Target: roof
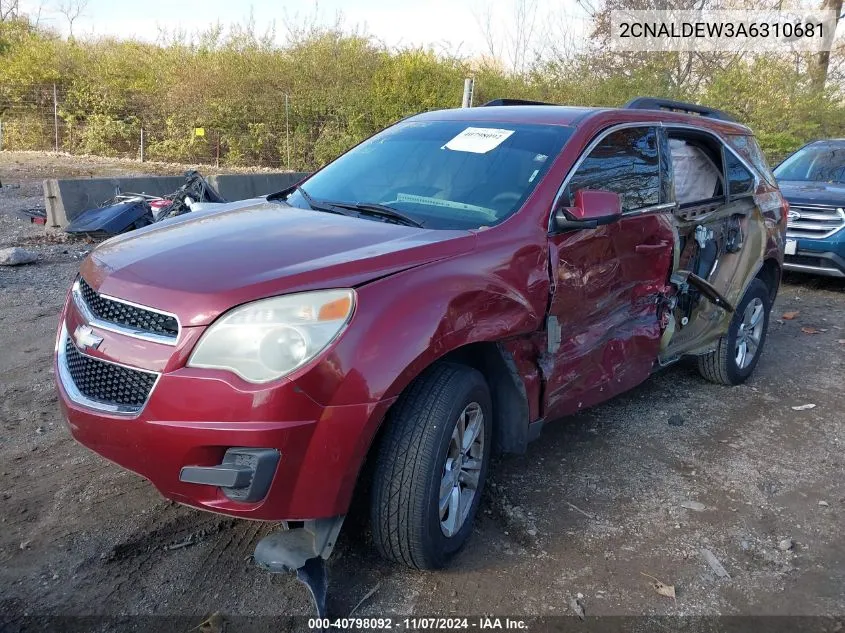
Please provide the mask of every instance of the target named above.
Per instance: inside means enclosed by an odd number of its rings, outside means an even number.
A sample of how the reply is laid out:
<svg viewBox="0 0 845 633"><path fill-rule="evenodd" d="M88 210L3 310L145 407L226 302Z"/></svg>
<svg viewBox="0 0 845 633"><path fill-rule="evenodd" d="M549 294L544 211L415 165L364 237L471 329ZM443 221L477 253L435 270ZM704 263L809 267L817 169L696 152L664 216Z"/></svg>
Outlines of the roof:
<svg viewBox="0 0 845 633"><path fill-rule="evenodd" d="M494 106L450 109L425 112L412 117L415 120L463 120L483 122L534 123L551 125L574 126L586 116L599 111L595 108L550 105L521 105L519 106Z"/></svg>
<svg viewBox="0 0 845 633"><path fill-rule="evenodd" d="M808 143L808 145L825 144L835 144L833 145L845 144L845 138L831 138L829 139L819 139Z"/></svg>
<svg viewBox="0 0 845 633"><path fill-rule="evenodd" d="M412 117L413 120L434 120L467 121L493 123L513 123L555 125L576 127L588 121L597 123L600 118L608 125L630 122L669 122L696 126L728 134L751 134L750 129L741 124L697 115L661 110L580 107L553 105L513 105L447 109L425 112Z"/></svg>

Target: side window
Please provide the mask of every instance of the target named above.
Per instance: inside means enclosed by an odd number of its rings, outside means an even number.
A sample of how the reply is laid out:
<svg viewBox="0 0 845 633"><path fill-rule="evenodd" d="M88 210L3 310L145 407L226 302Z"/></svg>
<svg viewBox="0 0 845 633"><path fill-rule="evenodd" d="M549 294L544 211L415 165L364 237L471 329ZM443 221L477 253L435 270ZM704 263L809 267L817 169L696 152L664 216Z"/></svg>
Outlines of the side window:
<svg viewBox="0 0 845 633"><path fill-rule="evenodd" d="M735 149L755 167L766 182L777 187L777 181L771 170L761 149L753 136L739 135L728 135L727 138L731 146Z"/></svg>
<svg viewBox="0 0 845 633"><path fill-rule="evenodd" d="M641 128L626 128L610 134L601 141L580 165L570 181L564 195L569 197L569 205L574 204L574 194L581 189L598 189L615 192L621 195L623 211L631 211L659 204L661 187L658 154L657 134L654 128L643 127Z"/></svg>
<svg viewBox="0 0 845 633"><path fill-rule="evenodd" d="M726 149L724 150L728 185L729 196L733 198L753 193L754 187L754 178L752 174L733 153Z"/></svg>

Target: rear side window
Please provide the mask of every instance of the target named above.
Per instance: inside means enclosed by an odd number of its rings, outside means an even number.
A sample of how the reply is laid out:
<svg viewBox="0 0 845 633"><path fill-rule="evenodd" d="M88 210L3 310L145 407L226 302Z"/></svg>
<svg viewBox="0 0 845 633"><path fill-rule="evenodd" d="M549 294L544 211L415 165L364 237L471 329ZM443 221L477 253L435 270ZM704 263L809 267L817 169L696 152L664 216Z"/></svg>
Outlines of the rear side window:
<svg viewBox="0 0 845 633"><path fill-rule="evenodd" d="M656 129L649 127L623 129L608 135L595 147L581 164L571 179L565 193L568 197L570 206L574 203L574 194L581 189L599 189L617 193L621 195L623 211L631 211L655 205L660 202L660 172Z"/></svg>
<svg viewBox="0 0 845 633"><path fill-rule="evenodd" d="M773 186L777 186L777 181L768 164L766 159L755 138L749 135L727 135L726 138L729 144L743 156L759 173L762 178L768 183Z"/></svg>
<svg viewBox="0 0 845 633"><path fill-rule="evenodd" d="M728 189L730 198L733 198L753 193L754 189L754 176L734 154L726 149L725 152L725 162L728 181Z"/></svg>

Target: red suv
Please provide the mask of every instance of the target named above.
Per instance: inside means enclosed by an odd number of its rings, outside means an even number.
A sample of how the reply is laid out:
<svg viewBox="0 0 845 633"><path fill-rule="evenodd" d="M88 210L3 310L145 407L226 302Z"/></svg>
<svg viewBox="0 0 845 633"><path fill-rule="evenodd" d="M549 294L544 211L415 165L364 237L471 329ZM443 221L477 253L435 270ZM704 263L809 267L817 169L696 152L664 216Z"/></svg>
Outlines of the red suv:
<svg viewBox="0 0 845 633"><path fill-rule="evenodd" d="M368 501L375 543L383 555L417 568L439 568L468 539L493 451L522 452L548 422L587 408L641 383L652 373L685 357L696 357L703 377L730 386L746 380L759 360L782 267L787 208L750 130L717 111L693 105L642 98L619 109L576 108L503 100L482 107L429 112L408 118L373 136L288 191L179 217L105 241L84 261L61 316L56 348L56 373L61 402L74 438L103 456L146 477L170 500L238 517L286 522L287 529L258 544L257 560L292 567L329 554L359 481Z"/></svg>

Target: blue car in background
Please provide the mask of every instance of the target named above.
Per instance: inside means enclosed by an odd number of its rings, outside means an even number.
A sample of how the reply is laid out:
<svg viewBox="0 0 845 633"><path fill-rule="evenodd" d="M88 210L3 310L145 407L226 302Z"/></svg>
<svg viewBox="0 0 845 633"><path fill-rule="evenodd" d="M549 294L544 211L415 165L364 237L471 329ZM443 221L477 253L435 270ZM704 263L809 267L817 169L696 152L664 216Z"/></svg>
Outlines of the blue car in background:
<svg viewBox="0 0 845 633"><path fill-rule="evenodd" d="M790 204L785 252L784 269L789 270L845 278L845 139L834 139L813 142L796 151L785 160L773 171L784 197Z"/></svg>

